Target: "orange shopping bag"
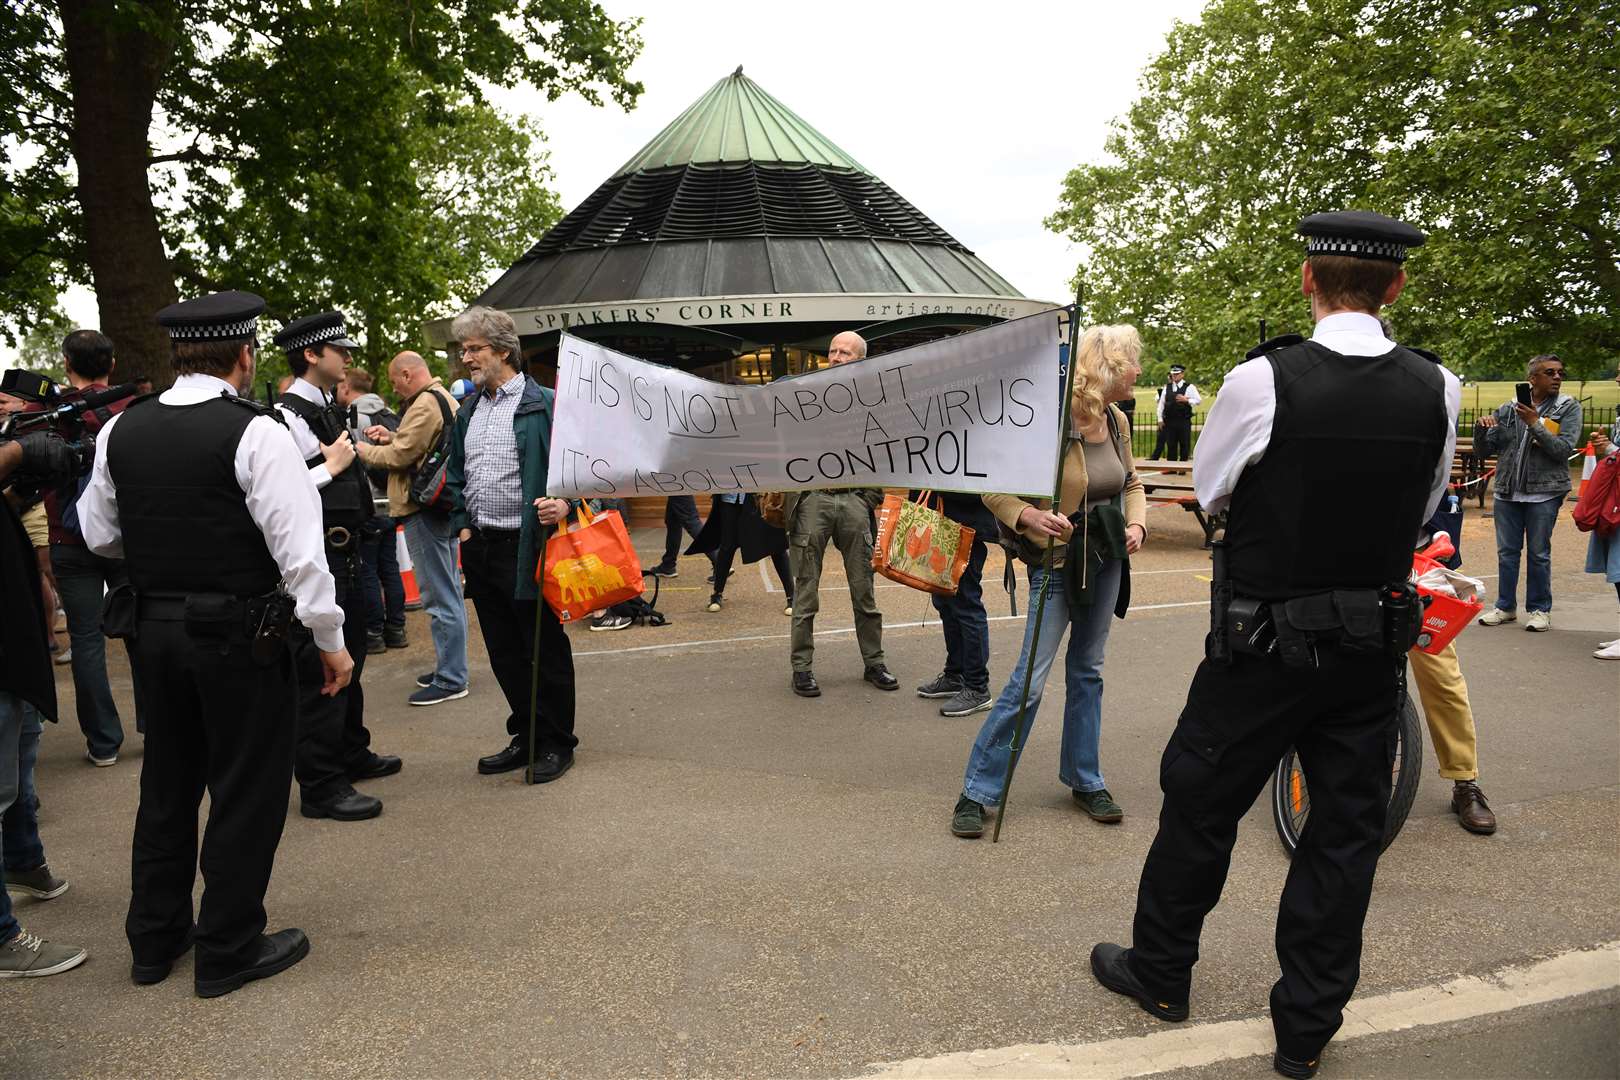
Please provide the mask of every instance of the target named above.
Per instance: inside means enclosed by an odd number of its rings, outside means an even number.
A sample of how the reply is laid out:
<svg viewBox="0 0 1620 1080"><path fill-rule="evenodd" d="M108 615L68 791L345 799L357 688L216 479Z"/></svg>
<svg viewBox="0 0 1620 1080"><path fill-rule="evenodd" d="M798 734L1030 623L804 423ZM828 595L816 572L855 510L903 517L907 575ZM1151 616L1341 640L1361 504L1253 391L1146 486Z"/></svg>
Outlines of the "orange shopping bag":
<svg viewBox="0 0 1620 1080"><path fill-rule="evenodd" d="M907 586L938 595L954 595L972 550L975 531L952 520L926 505L929 492L922 491L915 503L895 494L888 494L877 513L878 535L874 544L872 567L877 573Z"/></svg>
<svg viewBox="0 0 1620 1080"><path fill-rule="evenodd" d="M592 612L642 595L643 581L639 561L619 512L610 510L594 517L586 506L580 504L577 528L570 530L566 524L547 541L544 560L536 571L543 574L542 590L544 598L562 622L570 622Z"/></svg>

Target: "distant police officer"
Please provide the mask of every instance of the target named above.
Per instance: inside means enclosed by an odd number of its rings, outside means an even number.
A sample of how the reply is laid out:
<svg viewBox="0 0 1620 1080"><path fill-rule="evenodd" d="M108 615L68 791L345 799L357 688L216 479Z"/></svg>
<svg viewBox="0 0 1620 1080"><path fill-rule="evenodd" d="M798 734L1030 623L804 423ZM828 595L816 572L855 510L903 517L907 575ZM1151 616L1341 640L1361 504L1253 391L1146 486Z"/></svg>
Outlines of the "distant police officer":
<svg viewBox="0 0 1620 1080"><path fill-rule="evenodd" d="M1309 240L1301 278L1317 325L1309 342L1293 335L1264 343L1228 376L1204 429L1193 466L1196 495L1208 511L1230 507L1224 550L1217 552L1211 636L1161 765L1163 811L1140 883L1131 948L1096 945L1091 965L1098 980L1164 1020L1185 1019L1202 923L1221 895L1238 824L1288 746L1296 746L1310 784L1311 814L1281 897L1276 939L1282 975L1270 994L1279 1073L1310 1077L1358 980L1363 926L1380 849L1388 800L1403 658L1416 635L1417 604L1406 582L1417 531L1437 505L1447 483L1459 400L1459 381L1432 359L1385 339L1376 316L1405 286L1404 255L1425 239L1418 229L1379 215L1355 211L1313 215L1298 228Z"/></svg>
<svg viewBox="0 0 1620 1080"><path fill-rule="evenodd" d="M1159 391L1156 410L1159 430L1158 438L1152 458L1158 459L1161 448L1168 460L1185 460L1191 457L1191 433L1193 410L1202 400L1197 387L1185 379L1185 368L1181 365L1170 365L1167 382Z"/></svg>
<svg viewBox="0 0 1620 1080"><path fill-rule="evenodd" d="M353 667L339 633L343 621L319 539L320 501L285 427L269 409L238 396L253 386L257 320L265 301L249 293L228 292L173 305L157 315L171 337L176 383L156 398L143 398L107 424L98 442L92 477L77 507L86 543L100 555L125 558L130 582L110 594L105 616L108 632L132 638L132 662L139 675L148 727L133 848L132 893L126 926L137 984L159 983L195 940L195 989L199 996L214 997L282 971L308 954L308 940L295 928L266 936L263 901L284 822L295 744L294 672L285 634L293 614L313 630L319 649L323 692L334 695L346 685ZM200 853L205 888L194 926L191 895L198 865L197 812L205 787L212 801Z"/></svg>
<svg viewBox="0 0 1620 1080"><path fill-rule="evenodd" d="M294 378L277 402L320 495L326 559L336 583L337 601L344 611L343 641L354 662L354 676L346 689L333 697L322 696L319 687L319 651L307 628L295 625L292 636L299 686L299 737L295 771L300 787L303 816L349 821L376 817L382 810L382 800L356 792L352 782L398 773L402 760L370 751L370 736L364 724L362 676L366 656L364 595L360 582L360 538L375 512L363 464L357 458L342 415L329 396L343 376L356 344L348 337L342 312L329 311L292 321L273 340L285 352Z"/></svg>

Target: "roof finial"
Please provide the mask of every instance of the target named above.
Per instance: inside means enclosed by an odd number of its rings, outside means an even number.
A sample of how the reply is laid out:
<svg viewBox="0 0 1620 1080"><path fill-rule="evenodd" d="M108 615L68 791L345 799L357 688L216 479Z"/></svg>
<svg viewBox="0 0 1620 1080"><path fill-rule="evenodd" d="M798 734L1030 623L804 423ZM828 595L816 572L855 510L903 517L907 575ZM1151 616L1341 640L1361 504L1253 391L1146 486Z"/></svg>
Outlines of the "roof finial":
<svg viewBox="0 0 1620 1080"><path fill-rule="evenodd" d="M735 70L732 77L735 78L740 78L743 73L743 65L739 64Z"/></svg>

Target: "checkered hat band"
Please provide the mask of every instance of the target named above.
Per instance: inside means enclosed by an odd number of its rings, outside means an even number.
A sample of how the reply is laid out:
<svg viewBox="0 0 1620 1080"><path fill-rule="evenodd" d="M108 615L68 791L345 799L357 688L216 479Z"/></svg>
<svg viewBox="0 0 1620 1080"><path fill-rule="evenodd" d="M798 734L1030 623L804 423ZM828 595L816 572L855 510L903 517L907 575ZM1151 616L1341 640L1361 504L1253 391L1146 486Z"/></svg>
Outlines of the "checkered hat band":
<svg viewBox="0 0 1620 1080"><path fill-rule="evenodd" d="M284 343L281 347L286 351L293 352L321 343L346 336L346 331L344 326L340 324L336 326L326 326L306 332Z"/></svg>
<svg viewBox="0 0 1620 1080"><path fill-rule="evenodd" d="M1307 255L1347 255L1357 257L1369 257L1401 261L1406 257L1407 247L1394 242L1330 237L1311 237L1307 244Z"/></svg>
<svg viewBox="0 0 1620 1080"><path fill-rule="evenodd" d="M172 340L200 341L205 340L226 340L255 337L257 328L257 317L234 323L170 326L166 328Z"/></svg>

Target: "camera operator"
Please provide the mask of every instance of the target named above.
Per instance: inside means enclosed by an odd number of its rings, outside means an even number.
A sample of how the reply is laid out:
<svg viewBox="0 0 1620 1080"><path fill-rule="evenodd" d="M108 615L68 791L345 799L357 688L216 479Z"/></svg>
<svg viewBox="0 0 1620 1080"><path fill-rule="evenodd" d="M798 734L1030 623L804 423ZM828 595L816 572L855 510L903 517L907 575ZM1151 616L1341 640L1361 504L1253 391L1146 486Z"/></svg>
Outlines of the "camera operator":
<svg viewBox="0 0 1620 1080"><path fill-rule="evenodd" d="M47 900L64 892L68 883L50 875L38 834L33 787L33 767L43 715L55 722L57 710L54 676L46 643L37 631L43 618L39 568L29 539L9 499L0 499L0 594L8 598L8 616L0 619L0 810L5 826L0 833L0 853L5 865L5 887L0 887L0 978L45 976L65 971L82 963L88 957L85 948L48 942L23 930L13 915L8 889L15 888ZM34 484L74 476L82 462L60 437L42 430L15 440L0 440L0 488L21 477ZM4 837L21 837L20 851L5 850ZM37 860L37 867L19 865Z"/></svg>
<svg viewBox="0 0 1620 1080"><path fill-rule="evenodd" d="M88 550L80 530L75 505L88 480L87 476L67 480L46 489L44 502L49 524L50 558L58 596L67 618L78 724L86 740L86 760L101 768L116 764L124 733L106 672L106 643L101 624L101 605L104 592L128 581L122 560L104 558ZM116 365L112 341L94 329L79 329L64 338L61 350L70 389L57 397L60 404L84 400L87 393L108 389L108 379ZM133 387L127 387L128 395L94 409L96 426L122 411L133 397ZM136 730L145 731L139 711L140 694L136 691Z"/></svg>
<svg viewBox="0 0 1620 1080"><path fill-rule="evenodd" d="M32 549L31 556L38 568L42 616L37 624L50 652L56 652L55 615L60 604L50 555L48 515L41 494L39 481L17 486L6 495L22 524ZM56 399L56 385L43 375L13 368L5 374L4 389L0 391L0 417L12 418L31 413L41 413Z"/></svg>

